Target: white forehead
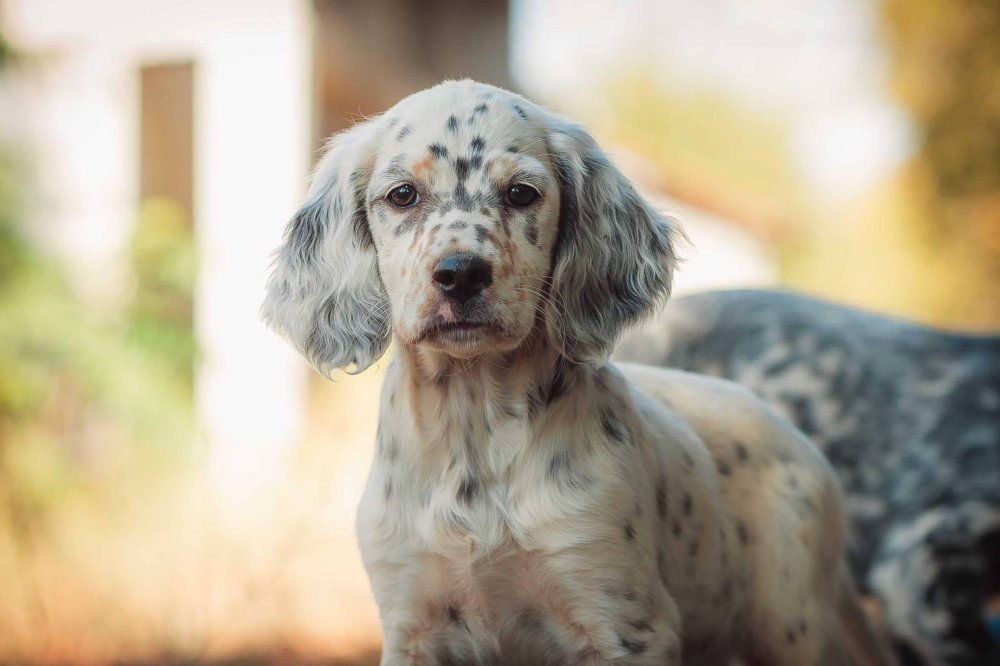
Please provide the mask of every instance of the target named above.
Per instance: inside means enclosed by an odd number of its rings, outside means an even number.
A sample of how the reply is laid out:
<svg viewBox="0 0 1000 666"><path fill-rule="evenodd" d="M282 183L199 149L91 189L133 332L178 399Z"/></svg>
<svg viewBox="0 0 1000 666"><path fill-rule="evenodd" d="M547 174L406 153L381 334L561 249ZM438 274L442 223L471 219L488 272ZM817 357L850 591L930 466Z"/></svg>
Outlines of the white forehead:
<svg viewBox="0 0 1000 666"><path fill-rule="evenodd" d="M466 147L477 139L483 142L485 152L509 151L541 156L546 153L544 137L545 116L535 104L518 95L497 87L468 80L446 82L406 97L395 105L380 118L383 128L379 153L380 161L391 159L392 155L421 153L436 145L452 150Z"/></svg>

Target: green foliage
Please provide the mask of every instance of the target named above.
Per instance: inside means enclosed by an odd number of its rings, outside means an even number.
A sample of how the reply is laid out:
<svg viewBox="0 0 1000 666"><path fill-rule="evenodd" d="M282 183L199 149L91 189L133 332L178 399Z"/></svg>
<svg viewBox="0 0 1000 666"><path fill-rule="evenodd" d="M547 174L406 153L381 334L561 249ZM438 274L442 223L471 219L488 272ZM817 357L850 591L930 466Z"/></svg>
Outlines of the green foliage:
<svg viewBox="0 0 1000 666"><path fill-rule="evenodd" d="M947 318L983 328L1000 327L1000 293L995 287L1000 281L1000 4L994 0L884 0L883 23L892 54L892 85L894 93L915 120L919 130L920 150L914 165L924 209L922 215L929 242L940 248L956 285L956 291L941 302L949 302Z"/></svg>
<svg viewBox="0 0 1000 666"><path fill-rule="evenodd" d="M159 306L167 294L173 294L171 317L137 298L127 318L99 316L76 294L57 264L35 248L17 227L22 214L16 194L26 189L17 163L5 153L0 156L0 525L9 525L17 542L40 533L52 511L72 493L89 489L92 500L131 482L154 479L193 448L191 365L194 353L190 309L193 280L193 249L190 231L165 242L162 222L148 222L153 232L137 234L137 262L154 277L152 287L139 286L137 294L155 293L151 302ZM112 485L103 484L108 475L120 475Z"/></svg>

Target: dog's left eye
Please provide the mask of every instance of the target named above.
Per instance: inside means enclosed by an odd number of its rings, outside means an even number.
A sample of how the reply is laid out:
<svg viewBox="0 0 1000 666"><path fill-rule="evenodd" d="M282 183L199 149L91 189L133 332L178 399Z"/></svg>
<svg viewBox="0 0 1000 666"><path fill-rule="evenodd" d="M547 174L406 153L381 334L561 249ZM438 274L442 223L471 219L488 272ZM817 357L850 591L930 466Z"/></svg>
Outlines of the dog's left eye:
<svg viewBox="0 0 1000 666"><path fill-rule="evenodd" d="M416 204L419 200L419 196L415 188L409 184L405 184L397 187L390 191L386 198L394 205L401 208L407 208Z"/></svg>
<svg viewBox="0 0 1000 666"><path fill-rule="evenodd" d="M533 187L523 184L515 184L509 188L505 198L508 203L516 207L525 207L531 204L538 198L539 194Z"/></svg>

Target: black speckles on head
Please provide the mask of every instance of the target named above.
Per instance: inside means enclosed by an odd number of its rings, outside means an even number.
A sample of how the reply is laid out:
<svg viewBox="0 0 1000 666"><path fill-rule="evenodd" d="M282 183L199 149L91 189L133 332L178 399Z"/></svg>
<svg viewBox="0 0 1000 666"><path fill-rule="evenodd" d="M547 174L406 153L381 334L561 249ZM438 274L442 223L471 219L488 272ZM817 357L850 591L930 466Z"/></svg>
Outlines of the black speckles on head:
<svg viewBox="0 0 1000 666"><path fill-rule="evenodd" d="M438 143L433 143L428 146L428 149L435 158L447 158L449 153L446 147Z"/></svg>
<svg viewBox="0 0 1000 666"><path fill-rule="evenodd" d="M694 460L690 452L686 449L682 449L682 459L685 465L690 468L694 466Z"/></svg>
<svg viewBox="0 0 1000 666"><path fill-rule="evenodd" d="M407 126L402 127L396 136L397 141L401 141L405 139L411 132L411 127Z"/></svg>
<svg viewBox="0 0 1000 666"><path fill-rule="evenodd" d="M520 152L518 147L514 145L508 145L506 149L507 152L516 154Z"/></svg>
<svg viewBox="0 0 1000 666"><path fill-rule="evenodd" d="M474 225L475 229L476 237L478 243L484 243L487 239L489 234L489 230L484 226L480 224Z"/></svg>
<svg viewBox="0 0 1000 666"><path fill-rule="evenodd" d="M456 133L458 129L459 125L458 118L454 115L450 115L447 121L445 126L448 131L452 133Z"/></svg>
<svg viewBox="0 0 1000 666"><path fill-rule="evenodd" d="M671 531L672 535L676 538L680 537L683 531L682 525L679 522L675 521L672 526L672 530Z"/></svg>
<svg viewBox="0 0 1000 666"><path fill-rule="evenodd" d="M513 109L518 115L522 120L528 120L528 117L524 109L518 104L513 105Z"/></svg>
<svg viewBox="0 0 1000 666"><path fill-rule="evenodd" d="M484 114L490 109L486 103L481 103L473 108L471 117L470 118L470 124L475 117L480 114Z"/></svg>
<svg viewBox="0 0 1000 666"><path fill-rule="evenodd" d="M733 473L730 465L724 461L716 461L716 464L718 472L721 476L729 476Z"/></svg>
<svg viewBox="0 0 1000 666"><path fill-rule="evenodd" d="M484 138L480 136L475 136L470 144L470 151L474 154L482 154L485 149L485 142Z"/></svg>
<svg viewBox="0 0 1000 666"><path fill-rule="evenodd" d="M449 223L447 229L452 230L462 230L468 228L468 223L460 220L459 220Z"/></svg>
<svg viewBox="0 0 1000 666"><path fill-rule="evenodd" d="M691 515L693 507L693 501L689 492L685 492L682 499L682 510L685 516Z"/></svg>
<svg viewBox="0 0 1000 666"><path fill-rule="evenodd" d="M634 541L636 537L636 531L634 526L631 522L627 522L623 528L623 532L626 540L630 541Z"/></svg>
<svg viewBox="0 0 1000 666"><path fill-rule="evenodd" d="M384 486L384 497L386 501L390 500L393 494L394 489L393 484L391 479L386 479Z"/></svg>
<svg viewBox="0 0 1000 666"><path fill-rule="evenodd" d="M457 179L460 183L466 180L470 171L470 160L460 157L455 159L455 171Z"/></svg>
<svg viewBox="0 0 1000 666"><path fill-rule="evenodd" d="M627 427L613 410L609 407L604 407L601 411L601 425L604 432L612 440L620 444L625 444L629 442L629 433Z"/></svg>

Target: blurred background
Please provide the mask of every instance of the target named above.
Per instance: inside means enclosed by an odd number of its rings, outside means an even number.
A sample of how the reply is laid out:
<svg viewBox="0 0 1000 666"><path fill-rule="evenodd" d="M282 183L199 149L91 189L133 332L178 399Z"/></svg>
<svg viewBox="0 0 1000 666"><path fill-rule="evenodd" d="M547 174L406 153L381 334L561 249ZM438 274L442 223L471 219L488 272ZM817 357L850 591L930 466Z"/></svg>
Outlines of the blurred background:
<svg viewBox="0 0 1000 666"><path fill-rule="evenodd" d="M953 329L980 331L1000 328L1000 8L996 0L702 0L571 0L0 0L0 664L372 663L378 656L377 618L354 540L352 521L373 448L377 395L385 362L361 376L323 382L256 318L269 258L305 189L322 137L444 78L472 77L517 90L589 126L643 192L679 219L691 238L674 293L726 287L779 285Z"/></svg>

